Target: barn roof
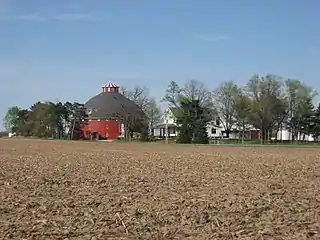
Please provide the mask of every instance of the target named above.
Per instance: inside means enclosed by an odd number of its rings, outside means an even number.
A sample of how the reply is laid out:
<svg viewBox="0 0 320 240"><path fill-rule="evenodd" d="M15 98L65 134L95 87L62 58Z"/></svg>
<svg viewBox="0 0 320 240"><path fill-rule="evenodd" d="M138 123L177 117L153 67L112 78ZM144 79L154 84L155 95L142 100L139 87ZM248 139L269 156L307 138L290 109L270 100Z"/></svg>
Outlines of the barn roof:
<svg viewBox="0 0 320 240"><path fill-rule="evenodd" d="M91 110L90 116L94 119L97 118L103 119L104 118L122 118L131 116L132 117L143 118L145 115L141 108L134 103L134 102L122 95L117 91L105 91L105 90L88 100L84 105L84 107L87 111ZM116 87L116 85L112 85L109 81L109 83L102 87L105 88Z"/></svg>

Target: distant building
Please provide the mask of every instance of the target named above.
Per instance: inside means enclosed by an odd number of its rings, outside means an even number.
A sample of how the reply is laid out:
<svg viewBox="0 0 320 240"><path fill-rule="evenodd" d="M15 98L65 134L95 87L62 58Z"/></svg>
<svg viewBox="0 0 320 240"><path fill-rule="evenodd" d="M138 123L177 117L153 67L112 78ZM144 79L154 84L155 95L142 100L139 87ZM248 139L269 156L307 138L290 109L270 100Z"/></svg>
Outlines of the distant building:
<svg viewBox="0 0 320 240"><path fill-rule="evenodd" d="M90 138L91 135L96 139L115 139L119 138L124 137L124 127L126 122L137 122L143 119L145 115L141 108L138 107L135 103L119 93L119 87L110 81L102 87L102 91L97 95L88 100L84 105L86 111L88 116L83 120L81 128L84 138Z"/></svg>
<svg viewBox="0 0 320 240"><path fill-rule="evenodd" d="M289 130L291 129L283 128L279 130L276 137L276 140L283 141L291 141L292 139L292 132ZM316 140L318 139L313 139L315 138L311 135L306 134L304 133L298 132L297 137L295 140L300 141L307 141L311 142Z"/></svg>
<svg viewBox="0 0 320 240"><path fill-rule="evenodd" d="M153 131L155 137L159 137L161 138L166 136L166 123L168 128L168 137L174 137L178 136L180 125L176 123L178 118L183 113L181 108L177 107L169 107L165 112L162 118L160 123L154 127ZM215 120L217 121L212 121L207 124L207 132L209 138L226 138L226 130L223 125L219 120ZM234 139L240 138L240 134L244 134L246 139L256 140L260 139L260 131L252 127L247 126L246 130L243 132L235 128L231 129L229 134L229 138Z"/></svg>
<svg viewBox="0 0 320 240"><path fill-rule="evenodd" d="M16 133L8 133L8 136L9 138L17 136L16 135Z"/></svg>
<svg viewBox="0 0 320 240"><path fill-rule="evenodd" d="M182 126L177 123L177 118L183 114L182 109L178 107L169 107L165 112L165 113L162 118L160 123L158 125L154 126L153 131L155 137L165 137L166 135L166 125L168 129L168 137L177 137L178 135L179 130L180 126ZM207 124L207 131L209 138L221 138L223 133L223 127L220 126L213 122L211 122Z"/></svg>

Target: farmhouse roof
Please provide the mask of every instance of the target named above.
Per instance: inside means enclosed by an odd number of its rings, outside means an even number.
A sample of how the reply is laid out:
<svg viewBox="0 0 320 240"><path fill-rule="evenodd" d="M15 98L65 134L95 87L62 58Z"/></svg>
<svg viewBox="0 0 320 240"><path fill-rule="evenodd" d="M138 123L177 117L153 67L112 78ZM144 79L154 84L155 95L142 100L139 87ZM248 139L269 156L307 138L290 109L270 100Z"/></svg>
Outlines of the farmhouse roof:
<svg viewBox="0 0 320 240"><path fill-rule="evenodd" d="M174 117L178 118L182 116L183 114L183 109L180 107L171 107L169 108L172 113Z"/></svg>

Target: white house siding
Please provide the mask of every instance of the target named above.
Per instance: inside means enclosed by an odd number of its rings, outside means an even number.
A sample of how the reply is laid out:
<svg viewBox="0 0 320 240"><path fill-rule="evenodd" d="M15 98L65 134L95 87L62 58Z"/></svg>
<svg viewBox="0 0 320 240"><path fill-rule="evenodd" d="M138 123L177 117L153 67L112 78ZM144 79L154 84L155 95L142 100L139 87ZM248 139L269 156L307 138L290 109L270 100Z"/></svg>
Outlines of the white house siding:
<svg viewBox="0 0 320 240"><path fill-rule="evenodd" d="M223 127L214 125L213 123L209 123L207 126L207 131L209 138L215 138L222 137ZM167 120L167 124L171 126L173 125L176 126L176 119L169 107L162 118L162 121L158 124L161 125L165 125ZM154 128L154 136L157 137L164 136L164 129L160 128ZM171 127L169 127L169 135L170 137L174 137L178 136L178 133ZM212 129L216 129L215 133L213 133Z"/></svg>
<svg viewBox="0 0 320 240"><path fill-rule="evenodd" d="M277 136L277 140L290 141L292 138L291 132L288 130L282 130L278 132ZM303 134L298 133L297 140L302 141L314 141L315 139L310 135Z"/></svg>
<svg viewBox="0 0 320 240"><path fill-rule="evenodd" d="M215 138L222 137L222 129L220 128L215 127L211 126L207 126L207 131L209 139L210 138ZM154 136L156 137L165 136L163 129L155 128L154 131ZM171 128L167 128L169 129L169 137L174 137L178 136L178 135L177 131L173 131L175 130ZM212 129L216 129L215 133L213 133Z"/></svg>
<svg viewBox="0 0 320 240"><path fill-rule="evenodd" d="M311 135L301 134L299 132L297 140L304 141L314 141L314 139Z"/></svg>
<svg viewBox="0 0 320 240"><path fill-rule="evenodd" d="M156 128L155 127L153 131L155 131L153 133L155 137L159 137L161 133L160 130L161 129Z"/></svg>
<svg viewBox="0 0 320 240"><path fill-rule="evenodd" d="M306 135L305 137L305 141L315 141L314 137L309 135Z"/></svg>
<svg viewBox="0 0 320 240"><path fill-rule="evenodd" d="M239 138L239 134L231 132L229 134L229 139L235 139ZM226 136L226 134L223 135Z"/></svg>
<svg viewBox="0 0 320 240"><path fill-rule="evenodd" d="M167 124L174 124L176 123L176 119L171 110L170 111L170 107L165 113L162 120L162 121L164 125L166 123L166 119L167 120Z"/></svg>
<svg viewBox="0 0 320 240"><path fill-rule="evenodd" d="M178 135L176 129L171 128L167 129L169 130L169 137L176 137Z"/></svg>
<svg viewBox="0 0 320 240"><path fill-rule="evenodd" d="M290 131L286 130L282 130L278 132L277 135L277 140L280 140L287 141L291 139L291 135Z"/></svg>
<svg viewBox="0 0 320 240"><path fill-rule="evenodd" d="M221 127L209 125L208 124L207 129L208 137L211 138L215 138L222 137L222 133L223 129ZM215 134L213 130L213 129L215 129Z"/></svg>
<svg viewBox="0 0 320 240"><path fill-rule="evenodd" d="M159 137L163 136L162 137L166 136L165 131L165 127L163 127L163 124L161 127L157 127L153 129L153 136L155 137ZM167 136L172 137L176 137L178 135L176 130L175 127L172 126L172 123L168 128L169 135Z"/></svg>
<svg viewBox="0 0 320 240"><path fill-rule="evenodd" d="M118 138L124 138L125 137L124 134L125 130L124 125L122 122L120 125L119 123L119 134Z"/></svg>

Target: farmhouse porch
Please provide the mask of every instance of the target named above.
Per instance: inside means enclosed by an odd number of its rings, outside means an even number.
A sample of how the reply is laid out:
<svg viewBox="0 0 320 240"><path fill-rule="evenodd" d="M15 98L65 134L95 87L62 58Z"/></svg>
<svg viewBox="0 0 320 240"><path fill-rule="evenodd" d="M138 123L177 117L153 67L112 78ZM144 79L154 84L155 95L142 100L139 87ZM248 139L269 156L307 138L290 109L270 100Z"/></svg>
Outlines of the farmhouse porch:
<svg viewBox="0 0 320 240"><path fill-rule="evenodd" d="M165 137L166 135L166 124L159 124L153 128L153 135L156 137ZM178 133L178 127L174 124L167 124L168 132L168 137L176 137Z"/></svg>

